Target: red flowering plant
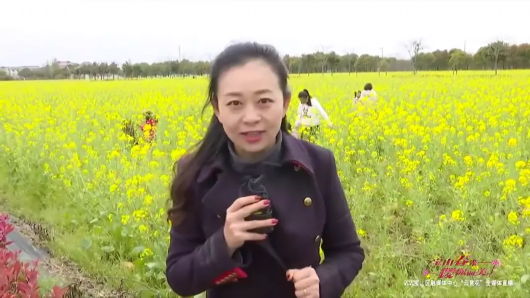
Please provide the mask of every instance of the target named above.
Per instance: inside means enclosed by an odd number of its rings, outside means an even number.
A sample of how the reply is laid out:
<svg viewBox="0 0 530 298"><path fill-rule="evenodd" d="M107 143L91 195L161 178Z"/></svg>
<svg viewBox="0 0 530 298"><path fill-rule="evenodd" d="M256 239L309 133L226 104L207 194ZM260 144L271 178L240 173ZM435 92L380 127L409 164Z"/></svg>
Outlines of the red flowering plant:
<svg viewBox="0 0 530 298"><path fill-rule="evenodd" d="M139 126L143 134L146 141L151 143L154 139L156 135L156 127L158 123L158 120L156 116L153 112L149 111L144 111L143 115L145 118L145 123Z"/></svg>
<svg viewBox="0 0 530 298"><path fill-rule="evenodd" d="M24 263L19 260L20 251L15 252L11 251L6 247L13 242L7 241L8 234L14 231L14 227L8 221L9 218L7 214L0 214L0 298L37 298L41 297L38 282L38 277L39 273L37 269L38 261L28 263ZM68 290L55 286L51 292L47 297L58 298L63 298Z"/></svg>

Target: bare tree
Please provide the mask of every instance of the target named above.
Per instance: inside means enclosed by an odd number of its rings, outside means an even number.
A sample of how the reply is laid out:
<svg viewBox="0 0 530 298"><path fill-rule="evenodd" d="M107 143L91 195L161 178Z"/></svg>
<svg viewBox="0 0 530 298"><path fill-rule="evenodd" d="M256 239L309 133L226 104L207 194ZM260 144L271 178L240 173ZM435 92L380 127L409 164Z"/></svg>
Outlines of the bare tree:
<svg viewBox="0 0 530 298"><path fill-rule="evenodd" d="M417 40L411 41L410 43L405 45L406 48L409 54L414 71L414 75L415 74L417 73L416 64L416 59L419 52L423 50L423 44L421 38Z"/></svg>
<svg viewBox="0 0 530 298"><path fill-rule="evenodd" d="M304 60L302 59L300 59L298 65L298 73L297 71L298 77L300 77L302 68L304 66L303 64Z"/></svg>
<svg viewBox="0 0 530 298"><path fill-rule="evenodd" d="M381 46L380 50L381 48L381 55L378 68L379 76L381 75L381 71L382 65L384 61L384 50Z"/></svg>
<svg viewBox="0 0 530 298"><path fill-rule="evenodd" d="M322 52L321 63L321 70L322 76L324 75L324 71L325 67L327 64L328 57L327 52L327 48L329 47L323 47L325 46L321 45Z"/></svg>
<svg viewBox="0 0 530 298"><path fill-rule="evenodd" d="M494 67L495 75L497 75L499 57L505 55L508 45L507 43L500 39L496 39L498 40L488 45L488 53L492 59L494 63Z"/></svg>
<svg viewBox="0 0 530 298"><path fill-rule="evenodd" d="M354 52L354 50L353 49L349 49L347 52L348 58L348 71L350 77L351 74L351 64Z"/></svg>
<svg viewBox="0 0 530 298"><path fill-rule="evenodd" d="M382 58L384 59L381 59L380 67L380 71L384 71L386 75L388 75L389 65L389 64L386 58Z"/></svg>

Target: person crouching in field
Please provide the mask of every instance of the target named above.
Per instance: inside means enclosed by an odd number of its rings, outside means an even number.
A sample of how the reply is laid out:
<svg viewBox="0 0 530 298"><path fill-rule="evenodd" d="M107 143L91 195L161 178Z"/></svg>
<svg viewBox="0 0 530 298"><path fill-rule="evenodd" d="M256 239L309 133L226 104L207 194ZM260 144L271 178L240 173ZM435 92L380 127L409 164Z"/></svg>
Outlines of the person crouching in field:
<svg viewBox="0 0 530 298"><path fill-rule="evenodd" d="M156 127L158 123L158 120L152 111L146 111L145 113L144 111L145 122L140 127L141 130L143 134L144 138L147 142L152 142L154 139L156 135Z"/></svg>
<svg viewBox="0 0 530 298"><path fill-rule="evenodd" d="M122 132L126 135L130 137L130 145L133 146L138 145L138 133L136 127L136 126L133 121L129 120L124 120L122 123Z"/></svg>
<svg viewBox="0 0 530 298"><path fill-rule="evenodd" d="M329 124L330 127L332 124L327 114L317 99L311 96L308 90L306 88L297 95L300 101L298 109L296 122L295 123L295 128L299 133L299 138L310 141L314 140L320 130L320 126L321 118L324 118Z"/></svg>
<svg viewBox="0 0 530 298"><path fill-rule="evenodd" d="M355 105L359 103L362 104L373 103L377 102L377 94L373 88L372 84L371 83L367 83L364 87L364 91L358 91L354 93L353 104Z"/></svg>
<svg viewBox="0 0 530 298"><path fill-rule="evenodd" d="M357 104L359 101L361 95L361 91L359 90L354 92L353 104Z"/></svg>
<svg viewBox="0 0 530 298"><path fill-rule="evenodd" d="M130 145L134 146L139 144L139 138L143 135L143 139L147 142L151 142L155 139L156 135L156 127L158 123L158 120L152 111L147 111L143 113L145 122L138 126L131 120L126 120L122 122L122 130L124 134L130 137Z"/></svg>
<svg viewBox="0 0 530 298"><path fill-rule="evenodd" d="M376 102L377 100L377 94L373 88L372 84L371 83L367 83L364 87L364 89L361 93L359 97L359 101L364 102L362 101Z"/></svg>

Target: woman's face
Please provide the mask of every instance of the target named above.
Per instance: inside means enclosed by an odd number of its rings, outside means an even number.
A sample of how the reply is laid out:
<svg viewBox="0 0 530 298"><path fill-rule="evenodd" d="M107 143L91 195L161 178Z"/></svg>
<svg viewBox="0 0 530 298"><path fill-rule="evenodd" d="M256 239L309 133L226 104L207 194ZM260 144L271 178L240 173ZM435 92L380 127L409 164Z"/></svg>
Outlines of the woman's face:
<svg viewBox="0 0 530 298"><path fill-rule="evenodd" d="M282 119L286 114L290 99L283 97L283 93L280 87L278 77L267 63L261 60L252 60L243 65L232 68L222 74L219 79L217 96L218 100L218 106L215 110L215 114L223 126L225 132L235 146L236 151L241 157L249 159L257 159L271 147L275 144L277 135L280 129Z"/></svg>
<svg viewBox="0 0 530 298"><path fill-rule="evenodd" d="M306 96L299 96L299 99L302 104L307 104L308 100L308 97Z"/></svg>

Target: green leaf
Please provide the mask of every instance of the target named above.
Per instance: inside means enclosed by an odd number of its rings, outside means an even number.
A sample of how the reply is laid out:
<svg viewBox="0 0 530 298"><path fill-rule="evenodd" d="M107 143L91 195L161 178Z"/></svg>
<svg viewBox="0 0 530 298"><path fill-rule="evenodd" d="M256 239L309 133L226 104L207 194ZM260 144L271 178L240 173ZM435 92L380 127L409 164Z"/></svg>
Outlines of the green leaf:
<svg viewBox="0 0 530 298"><path fill-rule="evenodd" d="M165 265L160 262L149 262L151 263L147 263L146 266L150 269L156 269L165 270Z"/></svg>
<svg viewBox="0 0 530 298"><path fill-rule="evenodd" d="M115 250L113 246L111 245L109 246L105 246L101 248L102 251L108 253L110 253L114 251Z"/></svg>
<svg viewBox="0 0 530 298"><path fill-rule="evenodd" d="M134 260L133 263L134 264L136 268L142 268L145 264L145 262L143 260L138 258L139 259Z"/></svg>
<svg viewBox="0 0 530 298"><path fill-rule="evenodd" d="M94 226L92 232L93 230L93 235L99 235L103 234L103 228L100 226Z"/></svg>
<svg viewBox="0 0 530 298"><path fill-rule="evenodd" d="M86 238L81 241L81 248L85 250L88 250L91 246L92 245L92 241L90 239L86 239Z"/></svg>
<svg viewBox="0 0 530 298"><path fill-rule="evenodd" d="M157 278L158 280L163 282L164 281L167 279L165 272L161 271L160 271L157 276Z"/></svg>
<svg viewBox="0 0 530 298"><path fill-rule="evenodd" d="M97 218L95 218L89 222L89 224L93 224L99 221L99 219Z"/></svg>
<svg viewBox="0 0 530 298"><path fill-rule="evenodd" d="M153 292L150 290L140 290L137 295L138 295L139 298L144 298L153 297ZM154 297L156 297L155 295Z"/></svg>
<svg viewBox="0 0 530 298"><path fill-rule="evenodd" d="M525 274L527 275L523 275L521 278L521 284L525 284L530 278L530 274Z"/></svg>
<svg viewBox="0 0 530 298"><path fill-rule="evenodd" d="M131 254L133 255L137 255L141 253L145 250L145 247L143 246L138 246L136 247L131 250Z"/></svg>

